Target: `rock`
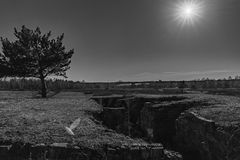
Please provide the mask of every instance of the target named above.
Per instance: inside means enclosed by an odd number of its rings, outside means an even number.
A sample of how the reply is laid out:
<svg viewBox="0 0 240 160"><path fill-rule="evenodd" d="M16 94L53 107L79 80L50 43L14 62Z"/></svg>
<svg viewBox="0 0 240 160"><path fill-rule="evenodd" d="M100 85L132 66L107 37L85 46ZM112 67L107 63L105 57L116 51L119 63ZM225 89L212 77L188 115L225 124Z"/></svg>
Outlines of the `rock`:
<svg viewBox="0 0 240 160"><path fill-rule="evenodd" d="M178 150L182 152L184 157L183 158L187 160L193 159L198 160L235 160L240 159L240 137L234 133L230 133L228 129L224 127L216 125L213 121L204 118L192 112L188 111L180 115L180 117L176 120L176 142ZM231 137L234 137L233 140L232 142Z"/></svg>
<svg viewBox="0 0 240 160"><path fill-rule="evenodd" d="M178 153L173 151L165 150L164 149L165 159L166 160L183 160L182 155L181 155Z"/></svg>
<svg viewBox="0 0 240 160"><path fill-rule="evenodd" d="M107 150L107 159L110 160L182 160L182 158L180 154L176 152L170 151L165 151L162 145L162 144L157 143L155 144L133 144L129 146L123 146L119 148L117 147L114 148L110 147Z"/></svg>
<svg viewBox="0 0 240 160"><path fill-rule="evenodd" d="M49 146L54 147L60 147L65 148L69 147L68 143L54 143Z"/></svg>
<svg viewBox="0 0 240 160"><path fill-rule="evenodd" d="M12 146L13 145L1 145L0 148L0 157L6 157L9 153L9 151Z"/></svg>

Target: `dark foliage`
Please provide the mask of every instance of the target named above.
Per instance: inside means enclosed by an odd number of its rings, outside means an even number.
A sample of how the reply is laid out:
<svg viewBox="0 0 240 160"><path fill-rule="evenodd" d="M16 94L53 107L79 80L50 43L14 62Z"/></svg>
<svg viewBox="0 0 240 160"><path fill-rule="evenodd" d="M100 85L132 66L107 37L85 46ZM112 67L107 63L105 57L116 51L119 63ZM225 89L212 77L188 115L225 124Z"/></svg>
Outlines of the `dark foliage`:
<svg viewBox="0 0 240 160"><path fill-rule="evenodd" d="M40 28L37 27L34 31L24 26L23 25L20 31L15 28L14 34L17 40L11 43L7 38L1 38L2 46L3 53L0 54L0 76L13 77L32 77L41 79L42 93L42 97L46 97L46 89L45 78L48 76L61 76L66 77L66 71L70 68L69 65L71 62L71 58L73 54L73 50L68 51L67 52L62 42L64 37L63 33L55 39L50 39L51 35L51 32L44 34L41 33Z"/></svg>

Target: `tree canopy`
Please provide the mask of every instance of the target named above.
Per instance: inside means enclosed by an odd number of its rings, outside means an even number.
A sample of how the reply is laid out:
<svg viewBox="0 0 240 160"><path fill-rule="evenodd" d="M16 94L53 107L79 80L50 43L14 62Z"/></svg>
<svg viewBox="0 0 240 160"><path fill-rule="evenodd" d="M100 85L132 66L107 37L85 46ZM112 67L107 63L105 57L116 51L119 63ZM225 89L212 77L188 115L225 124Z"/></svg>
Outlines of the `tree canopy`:
<svg viewBox="0 0 240 160"><path fill-rule="evenodd" d="M0 76L13 77L29 77L40 78L42 83L42 97L46 97L46 93L45 78L48 76L61 76L66 77L66 71L70 68L71 58L74 52L73 49L68 51L67 52L63 42L64 34L62 34L55 39L50 39L51 35L51 31L45 34L42 34L39 27L34 30L28 28L23 25L20 31L14 28L14 34L17 40L11 43L7 38L1 38L2 46L2 53L0 53Z"/></svg>

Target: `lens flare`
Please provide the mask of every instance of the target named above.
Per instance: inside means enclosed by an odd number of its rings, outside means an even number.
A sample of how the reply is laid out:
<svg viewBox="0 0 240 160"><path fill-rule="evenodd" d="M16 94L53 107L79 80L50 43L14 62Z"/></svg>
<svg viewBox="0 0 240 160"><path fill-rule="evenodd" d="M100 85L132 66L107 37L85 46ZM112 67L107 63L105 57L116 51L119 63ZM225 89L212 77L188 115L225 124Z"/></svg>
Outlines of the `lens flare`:
<svg viewBox="0 0 240 160"><path fill-rule="evenodd" d="M204 6L203 1L199 0L181 0L177 2L174 7L174 20L176 20L181 26L188 25L195 25L195 23L201 19L203 14L203 10Z"/></svg>

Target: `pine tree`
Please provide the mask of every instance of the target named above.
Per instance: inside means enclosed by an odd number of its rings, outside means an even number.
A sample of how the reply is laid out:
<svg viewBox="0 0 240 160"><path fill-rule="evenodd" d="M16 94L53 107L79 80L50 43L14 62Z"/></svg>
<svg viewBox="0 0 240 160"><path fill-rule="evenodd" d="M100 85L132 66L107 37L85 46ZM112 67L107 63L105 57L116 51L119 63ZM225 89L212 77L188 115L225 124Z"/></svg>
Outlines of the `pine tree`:
<svg viewBox="0 0 240 160"><path fill-rule="evenodd" d="M51 35L51 31L45 34L41 34L40 28L38 26L34 31L24 26L23 25L19 32L15 27L14 34L17 40L11 43L6 37L5 39L1 37L2 47L2 53L0 53L0 76L11 77L30 77L39 78L41 81L41 93L43 98L47 97L46 96L46 89L45 78L48 76L61 76L66 77L66 71L70 68L71 58L74 52L73 49L67 52L62 42L65 34L60 35L55 39L50 39Z"/></svg>

